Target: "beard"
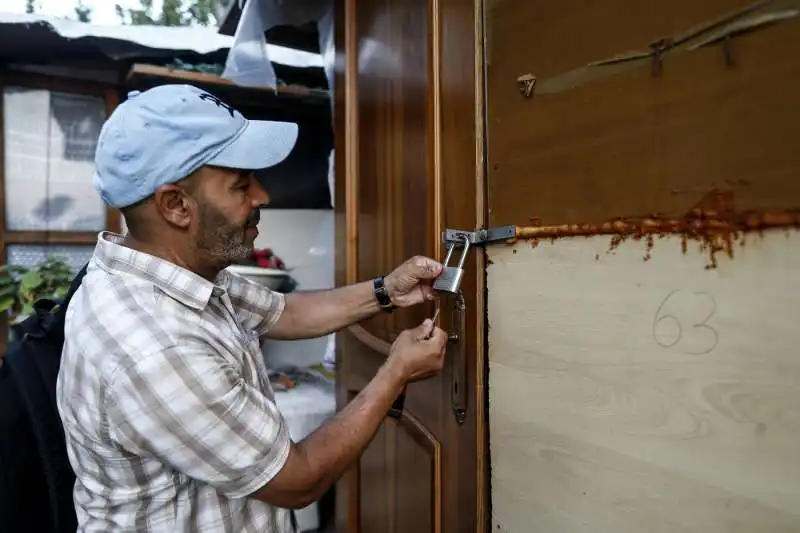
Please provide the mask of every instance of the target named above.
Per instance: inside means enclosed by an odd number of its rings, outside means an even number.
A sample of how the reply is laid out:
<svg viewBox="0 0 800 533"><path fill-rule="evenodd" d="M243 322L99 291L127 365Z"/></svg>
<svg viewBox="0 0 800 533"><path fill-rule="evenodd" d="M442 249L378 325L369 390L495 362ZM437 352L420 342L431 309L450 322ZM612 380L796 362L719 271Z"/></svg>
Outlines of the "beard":
<svg viewBox="0 0 800 533"><path fill-rule="evenodd" d="M248 235L247 229L256 225L260 218L260 213L257 208L244 223L230 220L225 214L209 203L205 203L200 206L199 228L196 243L197 249L210 260L214 263L223 267L244 260L252 254L255 238Z"/></svg>

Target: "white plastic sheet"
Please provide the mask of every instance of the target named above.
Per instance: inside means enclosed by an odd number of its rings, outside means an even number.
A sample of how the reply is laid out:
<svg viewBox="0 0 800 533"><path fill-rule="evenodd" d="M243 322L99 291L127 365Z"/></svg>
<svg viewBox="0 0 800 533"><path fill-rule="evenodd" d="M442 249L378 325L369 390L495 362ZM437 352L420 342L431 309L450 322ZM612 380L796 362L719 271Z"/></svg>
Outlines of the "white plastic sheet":
<svg viewBox="0 0 800 533"><path fill-rule="evenodd" d="M276 87L275 73L268 56L267 45L264 33L266 27L261 15L258 1L252 0L245 4L234 38L234 43L229 53L223 75L238 85Z"/></svg>
<svg viewBox="0 0 800 533"><path fill-rule="evenodd" d="M288 54L293 55L292 61L286 63L296 66L321 67L327 46L333 51L333 33L332 4L331 0L305 0L301 2L285 0L250 0L245 3L222 76L239 85L276 87L277 81L271 62L276 60L272 56L280 49L281 55ZM324 52L319 55L272 45L267 46L264 32L278 25L302 25L309 22L317 22L320 30L320 48ZM333 78L332 64L330 68L325 68L329 81Z"/></svg>

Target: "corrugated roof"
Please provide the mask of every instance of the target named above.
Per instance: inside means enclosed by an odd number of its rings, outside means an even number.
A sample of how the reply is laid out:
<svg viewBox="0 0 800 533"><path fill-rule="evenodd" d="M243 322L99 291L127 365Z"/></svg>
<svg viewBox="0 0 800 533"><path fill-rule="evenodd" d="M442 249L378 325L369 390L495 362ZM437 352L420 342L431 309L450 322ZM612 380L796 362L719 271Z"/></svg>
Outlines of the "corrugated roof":
<svg viewBox="0 0 800 533"><path fill-rule="evenodd" d="M94 60L99 59L124 60L139 60L144 58L175 57L205 61L223 62L233 42L232 37L218 33L215 28L194 27L134 26L129 25L103 26L36 14L21 14L0 12L0 58L17 61L53 60L53 50L58 50L58 59ZM273 62L300 68L322 67L322 58L317 54L269 44L268 55Z"/></svg>

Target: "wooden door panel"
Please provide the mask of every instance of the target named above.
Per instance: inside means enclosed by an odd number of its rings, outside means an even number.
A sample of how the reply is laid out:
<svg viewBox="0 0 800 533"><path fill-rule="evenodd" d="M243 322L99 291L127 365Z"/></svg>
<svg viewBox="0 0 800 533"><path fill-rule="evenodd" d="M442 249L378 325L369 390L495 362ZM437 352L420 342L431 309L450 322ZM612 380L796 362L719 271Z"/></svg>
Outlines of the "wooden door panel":
<svg viewBox="0 0 800 533"><path fill-rule="evenodd" d="M388 425L384 425L380 429L373 442L367 449L359 462L358 469L358 479L359 491L357 500L359 512L361 531L389 531L389 519L391 511L390 501L386 496L385 486L389 480L388 471L389 465L386 460L386 456Z"/></svg>
<svg viewBox="0 0 800 533"><path fill-rule="evenodd" d="M355 23L356 38L359 45L356 59L359 76L356 88L358 127L360 134L357 138L358 206L357 279L367 279L386 273L403 260L415 254L434 255L433 208L430 169L428 94L429 88L428 34L428 10L425 1L416 0L407 2L371 1L359 2ZM381 338L392 340L397 331L418 325L433 309L428 307L377 317L363 325L367 330Z"/></svg>
<svg viewBox="0 0 800 533"><path fill-rule="evenodd" d="M442 399L443 391L447 390L447 376L440 377L410 385L404 415L399 421L387 420L339 489L347 492L340 494L339 518L349 516L349 523L343 532L356 531L365 532L382 531L438 533L442 531L442 443L436 434L444 433L449 404ZM350 399L355 397L375 373L386 355L365 348L363 343L352 335L346 334L342 353L339 386L346 389L345 396Z"/></svg>
<svg viewBox="0 0 800 533"><path fill-rule="evenodd" d="M446 226L473 229L483 221L482 166L483 157L482 110L476 89L482 85L476 21L482 0L347 0L337 3L336 20L337 65L335 119L336 139L337 284L348 284L385 274L412 255L444 256L439 234ZM409 385L403 418L387 419L362 457L337 486L337 533L473 533L485 524L483 392L483 254L476 252L469 256L463 283L467 327L460 340L464 349L448 359L448 369L436 378ZM337 335L337 387L340 406L355 397L375 374L389 353L390 344L399 331L416 326L437 307L431 303L374 318ZM454 415L450 389L455 371L466 375L468 412L461 424ZM453 300L441 299L440 324L446 329L453 329Z"/></svg>
<svg viewBox="0 0 800 533"><path fill-rule="evenodd" d="M363 531L393 531L431 533L441 530L441 512L438 480L440 468L440 444L417 422L407 416L399 423L385 424L361 460L359 468L360 500L360 520ZM394 457L393 461L387 461L386 457ZM406 490L411 486L415 490Z"/></svg>

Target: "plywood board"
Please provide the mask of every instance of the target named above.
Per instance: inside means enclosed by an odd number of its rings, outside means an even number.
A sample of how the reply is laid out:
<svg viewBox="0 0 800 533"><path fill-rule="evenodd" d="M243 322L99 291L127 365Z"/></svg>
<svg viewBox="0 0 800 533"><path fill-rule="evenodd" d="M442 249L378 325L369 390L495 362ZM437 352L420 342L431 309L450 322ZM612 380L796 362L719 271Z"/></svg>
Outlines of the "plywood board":
<svg viewBox="0 0 800 533"><path fill-rule="evenodd" d="M489 355L489 404L493 531L511 533L665 533L800 532L800 330L797 319L800 300L800 232L778 230L748 237L733 259L719 258L718 268L707 270L708 256L691 244L684 255L679 235L660 239L645 262L645 244L627 241L609 255L609 237L567 238L532 246L529 242L489 247L488 277Z"/></svg>
<svg viewBox="0 0 800 533"><path fill-rule="evenodd" d="M649 50L648 44L662 38L671 38L753 3L748 0L675 0L667 3L654 0L617 0L604 2L521 0L498 0L488 15L491 32L488 74L488 192L490 225L527 224L532 216L547 224L602 222L612 218L660 213L675 217L685 214L708 191L715 188L732 191L737 209L778 210L800 206L800 180L795 179L800 157L796 139L800 138L800 60L800 15L732 36L730 47L732 65L726 65L722 42L665 56L659 76L653 76L650 60L641 61L631 70L591 79L554 93L544 90L554 79L592 63L627 53ZM529 73L539 80L530 99L520 94L516 78ZM797 13L795 7L777 13Z"/></svg>

